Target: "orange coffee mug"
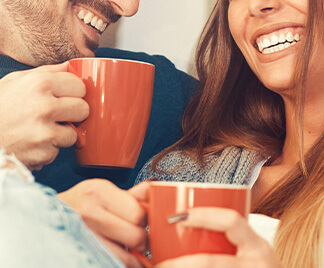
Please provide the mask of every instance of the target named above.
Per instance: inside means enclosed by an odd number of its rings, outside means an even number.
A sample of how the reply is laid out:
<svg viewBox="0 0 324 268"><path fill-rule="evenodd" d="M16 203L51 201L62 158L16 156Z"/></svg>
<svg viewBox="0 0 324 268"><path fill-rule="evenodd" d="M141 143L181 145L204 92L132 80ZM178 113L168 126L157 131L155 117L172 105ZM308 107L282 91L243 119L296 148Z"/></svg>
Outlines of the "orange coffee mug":
<svg viewBox="0 0 324 268"><path fill-rule="evenodd" d="M86 86L86 94L84 98L89 105L90 109L89 117L84 121L79 124L75 124L78 135L78 140L75 147L75 152L78 163L85 166L100 167L116 167L133 168L136 164L144 139L149 119L151 108L153 92L154 76L154 65L148 63L130 60L103 58L78 58L69 61L68 71L76 75L82 79Z"/></svg>
<svg viewBox="0 0 324 268"><path fill-rule="evenodd" d="M240 186L220 184L181 182L164 182L151 182L149 190L149 202L141 202L148 214L149 236L149 240L151 255L151 259L149 259L139 252L132 252L146 268L150 268L157 264L166 260L186 255L201 253L220 254L236 254L236 247L227 240L224 233L195 228L183 227L168 222L169 217L185 212L189 209L195 207L217 207L234 209L246 219L250 209L250 188L247 186Z"/></svg>

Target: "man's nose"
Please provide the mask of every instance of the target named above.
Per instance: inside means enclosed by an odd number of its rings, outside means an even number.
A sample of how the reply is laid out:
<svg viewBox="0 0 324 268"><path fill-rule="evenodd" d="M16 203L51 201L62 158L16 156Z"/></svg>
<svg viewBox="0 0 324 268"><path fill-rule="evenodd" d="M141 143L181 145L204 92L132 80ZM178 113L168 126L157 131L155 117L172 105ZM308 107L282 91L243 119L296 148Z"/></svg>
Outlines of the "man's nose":
<svg viewBox="0 0 324 268"><path fill-rule="evenodd" d="M139 1L141 0L109 0L112 5L114 8L116 13L122 16L126 16L127 17L132 16L137 13L139 5Z"/></svg>

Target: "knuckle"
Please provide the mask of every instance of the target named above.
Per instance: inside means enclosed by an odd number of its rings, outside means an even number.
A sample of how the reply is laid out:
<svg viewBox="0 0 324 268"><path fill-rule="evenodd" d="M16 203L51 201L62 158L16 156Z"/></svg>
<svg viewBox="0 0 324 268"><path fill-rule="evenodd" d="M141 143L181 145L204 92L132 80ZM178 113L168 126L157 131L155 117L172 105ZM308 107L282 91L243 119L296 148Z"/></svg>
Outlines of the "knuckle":
<svg viewBox="0 0 324 268"><path fill-rule="evenodd" d="M93 222L94 220L94 214L92 213L93 209L92 208L88 203L89 202L83 202L81 206L78 208L78 212L82 218L86 223Z"/></svg>
<svg viewBox="0 0 324 268"><path fill-rule="evenodd" d="M36 110L35 113L37 113L39 118L43 119L45 118L47 119L51 117L52 116L54 116L55 112L56 111L55 106L53 101L49 99L42 99L37 103L37 107L34 108L38 110Z"/></svg>
<svg viewBox="0 0 324 268"><path fill-rule="evenodd" d="M33 81L34 84L37 89L41 91L47 91L52 89L55 83L55 79L53 79L53 74L46 72L41 72L39 73L32 73L28 74L28 78Z"/></svg>
<svg viewBox="0 0 324 268"><path fill-rule="evenodd" d="M134 224L138 225L142 222L145 215L145 214L137 205L134 209L130 209L129 216L129 220Z"/></svg>
<svg viewBox="0 0 324 268"><path fill-rule="evenodd" d="M53 128L45 126L40 126L42 127L39 127L37 134L35 137L35 141L33 141L37 144L35 145L39 144L51 144L53 143L56 136L56 134ZM50 145L48 145L50 149L51 146L54 150L54 147Z"/></svg>
<svg viewBox="0 0 324 268"><path fill-rule="evenodd" d="M68 79L71 83L73 85L74 89L78 96L83 97L85 96L86 92L86 87L82 79L75 75L71 73L66 73L63 75L66 75L66 79ZM68 77L69 76L71 77Z"/></svg>

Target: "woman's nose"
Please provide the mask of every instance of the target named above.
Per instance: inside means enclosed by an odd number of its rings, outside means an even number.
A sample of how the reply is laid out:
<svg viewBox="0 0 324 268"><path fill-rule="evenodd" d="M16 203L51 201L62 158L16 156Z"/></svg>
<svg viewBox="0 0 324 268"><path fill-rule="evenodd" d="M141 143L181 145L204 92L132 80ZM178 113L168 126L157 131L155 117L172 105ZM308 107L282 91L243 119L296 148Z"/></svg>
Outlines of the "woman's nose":
<svg viewBox="0 0 324 268"><path fill-rule="evenodd" d="M281 5L281 0L250 0L249 3L249 7L250 15L254 17L260 17L272 14L273 13L279 9Z"/></svg>
<svg viewBox="0 0 324 268"><path fill-rule="evenodd" d="M133 15L137 13L139 5L139 1L141 0L109 0L111 4L112 4L114 8L116 13L122 16L124 16L128 17Z"/></svg>

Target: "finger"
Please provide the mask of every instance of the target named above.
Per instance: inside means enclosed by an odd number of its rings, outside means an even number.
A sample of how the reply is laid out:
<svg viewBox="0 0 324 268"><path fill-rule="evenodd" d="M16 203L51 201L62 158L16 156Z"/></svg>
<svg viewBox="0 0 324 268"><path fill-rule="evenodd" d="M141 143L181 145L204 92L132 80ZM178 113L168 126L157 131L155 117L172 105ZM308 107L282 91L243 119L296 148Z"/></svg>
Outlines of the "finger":
<svg viewBox="0 0 324 268"><path fill-rule="evenodd" d="M202 254L195 254L193 255L189 255L165 261L157 265L156 268L182 267L191 268L215 268L213 267L222 268L231 268L231 267L235 268L248 267L250 268L255 266L243 266L242 263L236 261L234 257L229 255L224 255Z"/></svg>
<svg viewBox="0 0 324 268"><path fill-rule="evenodd" d="M67 72L69 63L67 61L59 64L45 65L29 70L25 71L28 72L26 73L36 71L56 73L59 72Z"/></svg>
<svg viewBox="0 0 324 268"><path fill-rule="evenodd" d="M85 222L92 230L96 230L101 236L109 238L111 240L115 241L128 247L136 250L143 251L146 249L147 242L147 238L146 233L144 229L125 220L115 215L104 210L103 208L98 207L93 210L93 213L86 215L82 215Z"/></svg>
<svg viewBox="0 0 324 268"><path fill-rule="evenodd" d="M229 241L235 245L239 247L246 247L250 246L254 248L256 243L260 240L259 238L253 231L249 226L246 220L240 214L233 210L229 209L210 207L200 207L198 208L193 208L188 211L188 216L186 220L181 223L181 224L194 227L208 229L213 231L224 232Z"/></svg>
<svg viewBox="0 0 324 268"><path fill-rule="evenodd" d="M33 148L28 150L22 155L22 159L19 159L31 170L38 170L43 166L49 164L54 161L54 160L58 154L59 150L59 149L53 146L44 146L46 147ZM28 159L28 161L24 161L24 159Z"/></svg>
<svg viewBox="0 0 324 268"><path fill-rule="evenodd" d="M281 266L276 263L270 262L266 262L260 258L238 258L233 255L227 255L205 254L196 254L192 255L183 256L178 258L168 260L158 264L155 268L168 268L172 267L176 268L178 267L195 268L199 267L200 268L250 268L254 267L273 268L281 268Z"/></svg>
<svg viewBox="0 0 324 268"><path fill-rule="evenodd" d="M119 245L118 244L106 239L103 237L97 234L99 238L107 248L109 248L111 252L121 260L126 266L127 267L138 268L142 268L141 264L140 263L137 259L136 257L126 250L125 249L125 248Z"/></svg>
<svg viewBox="0 0 324 268"><path fill-rule="evenodd" d="M54 147L61 148L67 148L71 146L76 143L77 138L77 134L75 130L70 126L66 124L62 124L56 123L55 130L55 137L52 142L52 144Z"/></svg>
<svg viewBox="0 0 324 268"><path fill-rule="evenodd" d="M138 200L140 200L144 201L148 200L148 190L150 186L150 183L146 181L143 182L129 189L128 192Z"/></svg>
<svg viewBox="0 0 324 268"><path fill-rule="evenodd" d="M85 84L84 84L82 80L75 75L71 73L65 72L58 72L60 73L55 73L55 78L56 84L53 88L52 91L54 96L59 97L79 97L81 98L85 96L86 90Z"/></svg>
<svg viewBox="0 0 324 268"><path fill-rule="evenodd" d="M133 224L138 225L142 224L145 218L145 211L136 199L136 198L132 196L129 192L122 190L115 186L115 191L110 191L108 197L106 194L102 193L101 197L105 200L101 203L105 206L106 210L110 211L115 214Z"/></svg>
<svg viewBox="0 0 324 268"><path fill-rule="evenodd" d="M52 65L46 65L35 68L30 69L28 70L18 71L12 72L3 77L3 80L10 81L15 80L31 73L48 72L52 73L63 72L67 72L68 68L68 62L64 62L64 63Z"/></svg>
<svg viewBox="0 0 324 268"><path fill-rule="evenodd" d="M55 104L52 105L56 107L54 108L52 112L51 117L52 118L54 122L80 122L84 120L88 117L89 113L89 106L87 102L82 99L78 98L68 97L62 97L55 100Z"/></svg>

